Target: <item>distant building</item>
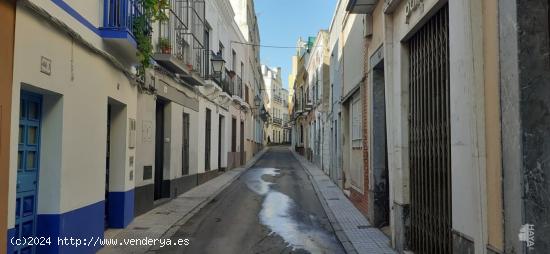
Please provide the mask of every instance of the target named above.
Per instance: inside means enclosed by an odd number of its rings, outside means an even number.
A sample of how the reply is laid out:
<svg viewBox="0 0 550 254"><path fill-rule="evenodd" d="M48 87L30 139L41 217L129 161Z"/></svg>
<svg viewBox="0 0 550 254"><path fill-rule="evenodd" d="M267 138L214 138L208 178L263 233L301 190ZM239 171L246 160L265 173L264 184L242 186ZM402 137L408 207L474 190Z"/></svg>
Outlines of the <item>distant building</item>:
<svg viewBox="0 0 550 254"><path fill-rule="evenodd" d="M262 72L265 85L266 93L269 98L269 102L266 109L269 113L270 119L266 134L270 142L278 144L289 142L289 128L287 128L289 119L288 112L288 90L284 89L282 85L281 72L281 68L271 68L265 65L262 65Z"/></svg>

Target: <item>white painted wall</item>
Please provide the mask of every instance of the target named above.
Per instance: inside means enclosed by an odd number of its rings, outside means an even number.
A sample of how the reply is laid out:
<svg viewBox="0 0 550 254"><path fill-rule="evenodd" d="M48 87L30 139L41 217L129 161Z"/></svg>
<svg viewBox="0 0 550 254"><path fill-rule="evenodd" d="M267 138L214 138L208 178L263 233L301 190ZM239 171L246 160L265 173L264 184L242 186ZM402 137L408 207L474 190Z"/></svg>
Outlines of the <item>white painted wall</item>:
<svg viewBox="0 0 550 254"><path fill-rule="evenodd" d="M41 150L50 154L52 159L41 159L38 214L56 214L69 211L98 202L104 199L106 141L106 127L108 97L112 98L126 105L127 118L136 118L137 89L126 77L103 58L96 55L72 40L27 10L18 6L17 11L16 40L14 70L12 128L10 175L9 226L13 228L14 220L15 191L17 152L18 121L20 90L22 87L46 94L44 106L51 110L43 121L45 131L54 135L43 139ZM52 60L52 75L46 75L40 72L40 59L43 56ZM62 18L64 14L52 6L50 1L36 1ZM134 182L128 180L116 189L125 190L133 188ZM135 150L126 147L126 161L130 155L135 157ZM127 177L132 169L127 162L122 170ZM75 29L80 27L75 23Z"/></svg>
<svg viewBox="0 0 550 254"><path fill-rule="evenodd" d="M483 2L474 0L449 1L450 97L451 148L452 210L452 223L453 229L474 239L475 253L487 253L487 233L486 166L485 137L485 98L483 38Z"/></svg>
<svg viewBox="0 0 550 254"><path fill-rule="evenodd" d="M486 253L485 197L484 191L485 187L484 118L482 50L481 41L482 36L481 13L482 9L480 1L461 0L459 1L449 1L450 15L450 32L451 128L452 179L453 229L475 239L475 253ZM401 42L413 33L430 14L432 9L448 1L424 0L422 8L412 12L407 22L405 2L398 5L392 15L385 19L385 62L387 123L388 133L388 148L390 180L390 203L409 204L409 183L408 102L408 82L409 54L407 46ZM393 224L396 215L392 213L391 218ZM395 234L391 235L395 242Z"/></svg>

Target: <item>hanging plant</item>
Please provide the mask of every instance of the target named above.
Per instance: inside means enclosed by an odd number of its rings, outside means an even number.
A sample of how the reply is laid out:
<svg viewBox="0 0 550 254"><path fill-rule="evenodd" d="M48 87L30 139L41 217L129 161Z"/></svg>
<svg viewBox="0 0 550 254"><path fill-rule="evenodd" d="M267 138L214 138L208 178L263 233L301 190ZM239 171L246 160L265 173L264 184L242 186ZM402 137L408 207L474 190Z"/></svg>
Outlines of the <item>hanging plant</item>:
<svg viewBox="0 0 550 254"><path fill-rule="evenodd" d="M134 18L133 25L133 31L137 46L137 53L140 63L140 67L137 75L144 75L145 69L149 67L153 52L152 35L152 29L149 22L157 21L164 22L169 19L166 12L170 7L168 0L136 0L138 5L142 7L142 13Z"/></svg>

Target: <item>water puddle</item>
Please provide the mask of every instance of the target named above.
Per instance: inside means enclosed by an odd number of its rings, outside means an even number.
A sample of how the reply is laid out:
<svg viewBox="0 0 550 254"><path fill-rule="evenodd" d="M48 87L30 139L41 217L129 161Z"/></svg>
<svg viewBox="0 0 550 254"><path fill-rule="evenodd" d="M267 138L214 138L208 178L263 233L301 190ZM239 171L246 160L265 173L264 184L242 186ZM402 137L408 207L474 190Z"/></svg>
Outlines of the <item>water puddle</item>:
<svg viewBox="0 0 550 254"><path fill-rule="evenodd" d="M249 171L245 176L246 183L249 189L264 197L261 210L259 216L261 223L269 228L272 234L276 234L284 239L284 240L293 250L300 249L305 250L311 253L344 253L336 239L331 233L324 229L316 217L300 209L294 200L285 194L271 188L274 183L269 182L262 179L263 175L274 176L279 175L279 170L272 168L257 168Z"/></svg>

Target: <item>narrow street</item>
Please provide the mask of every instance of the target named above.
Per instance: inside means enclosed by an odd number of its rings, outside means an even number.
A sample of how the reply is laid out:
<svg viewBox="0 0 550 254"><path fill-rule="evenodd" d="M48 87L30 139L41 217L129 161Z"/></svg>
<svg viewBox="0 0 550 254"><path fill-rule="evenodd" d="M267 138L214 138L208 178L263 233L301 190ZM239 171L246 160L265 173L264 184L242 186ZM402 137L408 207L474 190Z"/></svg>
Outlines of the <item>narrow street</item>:
<svg viewBox="0 0 550 254"><path fill-rule="evenodd" d="M550 4L550 0L516 1L480 0L183 0L0 0L0 115L0 254L73 254L216 253L482 254L550 254Z"/></svg>
<svg viewBox="0 0 550 254"><path fill-rule="evenodd" d="M307 174L296 159L291 154L286 146L273 147L251 168L194 216L184 225L180 227L172 239L190 238L190 246L163 248L159 253L344 253L343 249L336 238Z"/></svg>

